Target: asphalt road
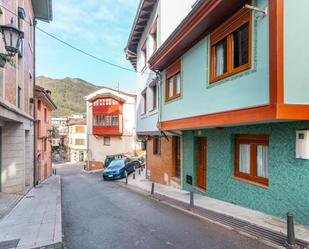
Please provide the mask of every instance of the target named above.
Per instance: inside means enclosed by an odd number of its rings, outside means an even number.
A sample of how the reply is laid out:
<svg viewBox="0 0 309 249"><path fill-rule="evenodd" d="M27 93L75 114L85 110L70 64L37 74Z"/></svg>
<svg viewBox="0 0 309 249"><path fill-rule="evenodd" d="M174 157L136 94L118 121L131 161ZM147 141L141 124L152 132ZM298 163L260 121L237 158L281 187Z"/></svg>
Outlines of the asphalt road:
<svg viewBox="0 0 309 249"><path fill-rule="evenodd" d="M63 167L58 167L57 174L62 175L62 204L64 239L66 248L71 249L193 249L247 249L272 249L260 242L214 224L205 221L190 215L127 189L113 182L103 182L100 174L90 174L82 173L80 166L67 166Z"/></svg>

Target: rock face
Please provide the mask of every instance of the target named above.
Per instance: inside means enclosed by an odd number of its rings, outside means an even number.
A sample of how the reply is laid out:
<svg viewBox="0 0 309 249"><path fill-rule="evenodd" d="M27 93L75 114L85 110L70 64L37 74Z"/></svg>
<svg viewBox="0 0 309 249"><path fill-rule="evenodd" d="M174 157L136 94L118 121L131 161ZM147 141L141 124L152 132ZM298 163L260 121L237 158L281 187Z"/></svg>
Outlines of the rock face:
<svg viewBox="0 0 309 249"><path fill-rule="evenodd" d="M54 117L61 117L70 115L75 114L84 114L86 111L86 104L83 96L89 95L92 91L93 92L101 88L92 84L81 79L75 78L71 78L67 77L63 79L56 79L50 78L43 76L39 76L36 80L36 84L45 88L52 92L52 98L56 105L58 109L52 113Z"/></svg>

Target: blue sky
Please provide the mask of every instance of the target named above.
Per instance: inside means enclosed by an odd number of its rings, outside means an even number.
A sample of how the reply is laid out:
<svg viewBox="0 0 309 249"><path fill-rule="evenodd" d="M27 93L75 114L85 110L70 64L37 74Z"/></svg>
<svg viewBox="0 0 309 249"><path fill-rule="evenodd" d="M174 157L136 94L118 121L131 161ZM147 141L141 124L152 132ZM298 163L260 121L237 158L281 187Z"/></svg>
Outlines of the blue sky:
<svg viewBox="0 0 309 249"><path fill-rule="evenodd" d="M131 69L133 68L125 58L124 51L131 28L139 0L55 0L53 3L53 9L54 19L51 23L47 24L39 22L38 26L46 31L83 50L101 58ZM135 82L136 76L134 72L129 72L106 65L77 52L71 49L42 33L38 29L36 42L37 48L37 76L42 75L58 79L68 77L81 78L94 84L98 85L114 87L119 83L121 90L135 91Z"/></svg>

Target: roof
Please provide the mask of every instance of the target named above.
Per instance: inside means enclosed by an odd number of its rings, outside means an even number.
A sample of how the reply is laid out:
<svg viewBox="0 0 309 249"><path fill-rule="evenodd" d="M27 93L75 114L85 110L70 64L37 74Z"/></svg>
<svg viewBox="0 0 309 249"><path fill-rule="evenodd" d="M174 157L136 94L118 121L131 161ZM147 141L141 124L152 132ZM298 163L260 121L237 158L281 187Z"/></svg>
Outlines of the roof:
<svg viewBox="0 0 309 249"><path fill-rule="evenodd" d="M68 120L67 125L67 126L80 125L86 125L86 119L82 119L78 120L74 119L72 120Z"/></svg>
<svg viewBox="0 0 309 249"><path fill-rule="evenodd" d="M52 21L53 17L52 4L52 0L31 0L32 2L33 9L34 13L36 19L43 21L48 22Z"/></svg>
<svg viewBox="0 0 309 249"><path fill-rule="evenodd" d="M144 31L152 12L155 5L157 4L158 0L140 0L140 1L134 21L132 26L130 35L126 46L125 51L127 58L131 63L135 69L136 71L136 58L137 48Z"/></svg>
<svg viewBox="0 0 309 249"><path fill-rule="evenodd" d="M87 100L92 99L94 94L96 95L100 94L104 94L102 93L95 94L98 92L103 89L108 89L106 90L117 92L117 93L125 95L129 97L136 98L136 94L131 93L127 92L121 91L120 90L109 87L103 86L105 87L102 87L94 92L93 92L85 97L86 99Z"/></svg>
<svg viewBox="0 0 309 249"><path fill-rule="evenodd" d="M182 55L191 48L230 16L238 10L245 4L246 0L230 0L226 1L218 0L200 0L195 6L169 37L151 57L149 60L150 69L155 70L162 70L166 68L178 59Z"/></svg>
<svg viewBox="0 0 309 249"><path fill-rule="evenodd" d="M51 98L51 92L49 90L45 90L44 88L37 85L35 87L35 98L40 98L44 100L47 104L48 105L49 105L51 109L56 110L57 108L57 107Z"/></svg>
<svg viewBox="0 0 309 249"><path fill-rule="evenodd" d="M102 94L98 94L93 97L87 101L89 101L92 102L97 99L100 98L112 98L118 101L123 103L126 102L125 100L111 93L100 93Z"/></svg>

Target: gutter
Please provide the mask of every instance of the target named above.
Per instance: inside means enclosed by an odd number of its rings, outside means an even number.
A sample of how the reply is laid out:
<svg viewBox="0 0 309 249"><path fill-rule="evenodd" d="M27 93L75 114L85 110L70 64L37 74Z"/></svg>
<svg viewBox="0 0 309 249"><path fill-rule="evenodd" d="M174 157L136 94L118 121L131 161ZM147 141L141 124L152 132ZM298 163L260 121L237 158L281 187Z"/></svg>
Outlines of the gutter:
<svg viewBox="0 0 309 249"><path fill-rule="evenodd" d="M33 112L34 121L33 119L34 126L33 131L34 129L34 136L33 134L34 140L34 144L33 142L34 149L33 158L34 162L33 173L33 187L37 186L36 185L36 131L36 106L35 95L36 77L36 29L37 23L36 19L33 20L34 26L33 33L33 37L34 43L33 41L34 47L33 51L34 55L34 59L33 78L33 101L33 108L34 114Z"/></svg>

